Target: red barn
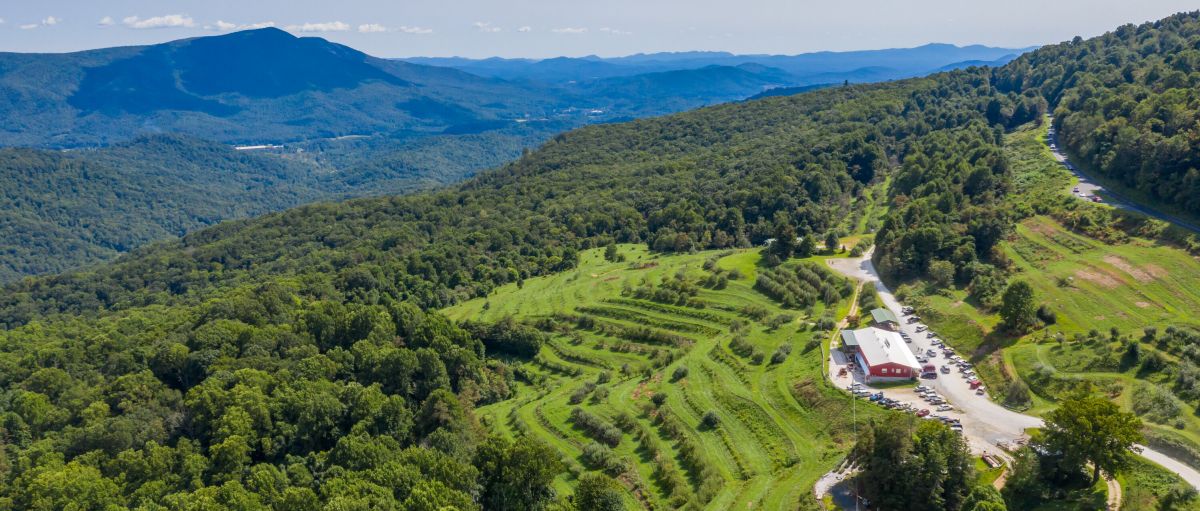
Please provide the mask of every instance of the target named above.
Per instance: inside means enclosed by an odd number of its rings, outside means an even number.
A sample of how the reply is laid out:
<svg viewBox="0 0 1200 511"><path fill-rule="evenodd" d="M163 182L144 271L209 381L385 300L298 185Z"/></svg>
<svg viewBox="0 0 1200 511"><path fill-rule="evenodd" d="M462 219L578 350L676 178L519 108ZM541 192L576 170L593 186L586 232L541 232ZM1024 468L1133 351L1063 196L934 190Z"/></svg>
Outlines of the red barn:
<svg viewBox="0 0 1200 511"><path fill-rule="evenodd" d="M914 356L898 333L874 327L863 328L863 329L842 331L843 344L848 351L852 351L855 362L869 379L915 379L920 373L921 367Z"/></svg>

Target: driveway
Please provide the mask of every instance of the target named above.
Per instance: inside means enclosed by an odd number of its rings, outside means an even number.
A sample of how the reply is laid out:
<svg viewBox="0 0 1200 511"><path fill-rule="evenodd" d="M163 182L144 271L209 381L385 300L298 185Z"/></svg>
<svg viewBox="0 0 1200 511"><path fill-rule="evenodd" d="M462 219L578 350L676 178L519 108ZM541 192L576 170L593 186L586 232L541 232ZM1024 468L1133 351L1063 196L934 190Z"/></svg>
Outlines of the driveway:
<svg viewBox="0 0 1200 511"><path fill-rule="evenodd" d="M1042 426L1042 419L1010 410L991 401L987 395L976 395L958 371L954 370L949 374L938 374L938 378L919 380L920 384L932 387L955 408L954 412L942 413L961 420L964 434L972 451L977 454L1004 454L999 448L1011 448L1013 444L1026 439L1025 430ZM860 258L827 259L829 266L839 273L874 285L882 305L892 311L900 320L901 328L914 341L909 345L915 354L924 352L932 346L925 332L915 332L918 323L907 324L901 305L889 289L880 280L871 261L873 249ZM1187 465L1164 454L1142 446L1142 456L1176 474L1200 490L1200 472ZM849 362L837 350L831 349L830 372L831 382L846 389L860 377L854 373L838 378L839 364L845 365ZM915 397L915 385L881 390L888 397L910 403L921 408L931 408L928 404ZM942 356L940 350L935 350L939 355L929 360L939 367L947 362Z"/></svg>

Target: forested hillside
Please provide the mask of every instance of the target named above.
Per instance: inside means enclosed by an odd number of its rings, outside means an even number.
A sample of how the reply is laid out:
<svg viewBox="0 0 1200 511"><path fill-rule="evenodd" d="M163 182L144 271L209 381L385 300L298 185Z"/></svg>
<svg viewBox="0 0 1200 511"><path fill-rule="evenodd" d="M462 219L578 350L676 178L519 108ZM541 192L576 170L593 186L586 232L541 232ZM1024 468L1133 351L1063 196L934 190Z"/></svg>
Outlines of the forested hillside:
<svg viewBox="0 0 1200 511"><path fill-rule="evenodd" d="M1023 56L996 72L996 85L1003 90L1032 90L1057 105L1055 121L1062 143L1090 169L1152 199L1195 214L1200 213L1200 14L1188 13L1141 25L1128 24L1102 36L1050 46Z"/></svg>
<svg viewBox="0 0 1200 511"><path fill-rule="evenodd" d="M312 167L236 152L226 146L173 136L151 136L97 151L62 152L33 149L0 149L0 230L0 282L8 282L26 275L59 272L107 259L151 241L178 236L225 219L256 215L309 202L321 196Z"/></svg>
<svg viewBox="0 0 1200 511"><path fill-rule="evenodd" d="M285 274L371 274L367 288L432 307L483 294L499 284L572 266L573 252L604 240L647 243L656 250L676 251L758 244L785 228L819 235L848 221L843 213L866 184L886 172L890 161L903 159L925 137L965 137L985 146L997 140L982 113L989 94L986 71L964 71L923 80L829 89L810 94L716 107L664 118L585 128L557 137L527 157L449 190L421 195L308 206L246 222L229 223L142 251L101 270L39 279L10 287L5 295L1 322L17 325L39 315L56 312L83 313L131 304L191 302L231 283L255 282ZM981 182L978 195L1005 182L1001 174ZM979 166L1002 173L984 161Z"/></svg>
<svg viewBox="0 0 1200 511"><path fill-rule="evenodd" d="M571 124L567 123L531 123L475 134L404 137L370 137L307 142L272 151L237 151L225 145L178 135L151 135L103 148L66 151L24 148L0 148L0 284L27 276L63 272L106 261L151 242L175 238L222 221L251 217L317 201L406 193L456 183L483 169L498 166L519 156L524 149L545 140Z"/></svg>
<svg viewBox="0 0 1200 511"><path fill-rule="evenodd" d="M332 137L412 131L436 133L458 124L548 115L571 104L570 99L540 88L480 77L456 70L374 58L345 46L314 37L298 38L279 29L267 28L137 47L112 48L60 54L0 53L0 89L6 99L0 103L0 115L9 120L0 132L0 145L74 147L123 142L140 134L167 131L226 143L259 144Z"/></svg>
<svg viewBox="0 0 1200 511"><path fill-rule="evenodd" d="M884 84L849 86L709 108L661 118L585 128L561 135L516 161L449 189L406 196L312 205L205 229L86 271L23 280L3 288L0 303L0 500L11 508L44 508L161 505L179 509L254 508L565 509L591 498L638 495L634 482L606 479L534 437L513 442L489 435L492 425L476 419L475 409L515 398L539 376L525 367L546 341L538 326L565 333L552 323L455 324L434 310L523 285L527 279L576 268L580 251L617 242L643 244L658 254L770 244L763 265L776 265L793 255L811 256L816 240L861 229L867 192L887 185L887 214L877 234L876 261L893 278L932 274L991 290L1004 261L995 244L1010 233L1011 205L995 200L1012 189L1013 174L1001 148L1005 130L1041 117L1048 100L1031 89L996 86L1013 70L973 69ZM687 302L694 284L685 270L671 282L627 291L637 310L595 312L615 321L635 315L681 330L705 332L742 311L725 311L695 323ZM788 446L765 441L782 437L767 427L747 426L757 442L746 468L724 467L735 479L832 459L800 461L798 441L828 441L792 430ZM643 431L572 411L572 426L614 446L627 437L659 446L673 436L662 425ZM662 345L640 375L652 383L694 344L685 336L617 329L642 343ZM797 283L815 274L829 307L845 297L812 270L766 272L771 281L797 281L795 297L761 285L787 306L813 305L818 289ZM697 469L664 483L674 504L702 506L715 494L710 473ZM726 396L744 425L765 412ZM551 483L569 466L574 502ZM694 449L673 441L666 460L689 459ZM577 319L564 330L593 331L598 326ZM712 268L713 290L731 270ZM722 296L756 292L743 282ZM792 412L806 415L819 408L796 403ZM677 381L688 376L678 363L669 376ZM716 428L719 416L699 426Z"/></svg>
<svg viewBox="0 0 1200 511"><path fill-rule="evenodd" d="M555 470L537 444L495 445L472 421L471 408L507 397L520 366L485 358L479 339L424 311L485 294L499 285L573 268L582 249L614 241L642 243L663 252L754 245L787 232L813 237L858 222L846 214L865 188L926 146L951 138L986 153L997 139L984 114L992 94L985 69L889 84L832 88L800 95L715 107L670 117L586 128L557 137L534 153L452 189L426 194L315 205L219 226L147 248L95 270L28 280L5 288L1 311L10 330L0 334L6 460L3 492L19 508L80 495L114 504L254 501L276 506L364 497L416 509L413 499L468 508L506 509L494 503L521 474L495 471L497 456L545 460L547 465L527 470ZM963 164L989 173L957 206L1003 191L1004 169L984 157Z"/></svg>

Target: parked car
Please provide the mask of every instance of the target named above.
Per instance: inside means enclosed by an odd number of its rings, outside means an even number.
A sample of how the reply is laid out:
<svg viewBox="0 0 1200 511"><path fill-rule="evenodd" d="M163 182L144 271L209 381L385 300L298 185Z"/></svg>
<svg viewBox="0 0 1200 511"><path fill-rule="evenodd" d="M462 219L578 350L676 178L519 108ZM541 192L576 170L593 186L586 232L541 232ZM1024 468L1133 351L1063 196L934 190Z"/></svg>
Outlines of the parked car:
<svg viewBox="0 0 1200 511"><path fill-rule="evenodd" d="M928 327L924 325L918 325L915 329L915 331L919 332L923 332L928 329Z"/></svg>
<svg viewBox="0 0 1200 511"><path fill-rule="evenodd" d="M917 412L917 416L920 417L924 417L930 414L930 411L927 409L922 409Z"/></svg>
<svg viewBox="0 0 1200 511"><path fill-rule="evenodd" d="M938 406L936 410L940 412L943 411L949 411L954 410L952 406L947 404L943 404L939 406Z"/></svg>
<svg viewBox="0 0 1200 511"><path fill-rule="evenodd" d="M947 365L943 365L940 370L942 374L948 374L951 372L949 366Z"/></svg>

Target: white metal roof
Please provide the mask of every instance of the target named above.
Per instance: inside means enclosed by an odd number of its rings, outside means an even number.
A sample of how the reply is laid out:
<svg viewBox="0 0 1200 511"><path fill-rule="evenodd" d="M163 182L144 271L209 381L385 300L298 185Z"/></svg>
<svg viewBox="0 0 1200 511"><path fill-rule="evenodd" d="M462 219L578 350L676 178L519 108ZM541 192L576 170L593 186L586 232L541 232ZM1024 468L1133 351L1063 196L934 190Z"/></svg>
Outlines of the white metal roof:
<svg viewBox="0 0 1200 511"><path fill-rule="evenodd" d="M921 368L915 357L901 337L899 333L873 327L851 331L856 340L860 351L869 365L874 366L890 363L894 363L920 370Z"/></svg>

